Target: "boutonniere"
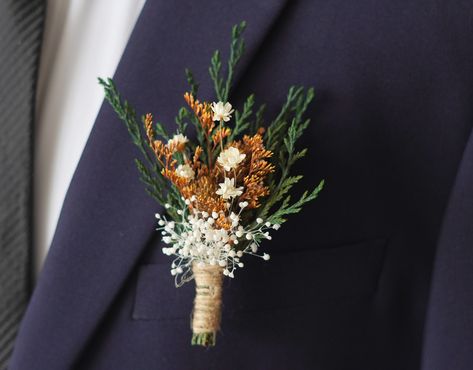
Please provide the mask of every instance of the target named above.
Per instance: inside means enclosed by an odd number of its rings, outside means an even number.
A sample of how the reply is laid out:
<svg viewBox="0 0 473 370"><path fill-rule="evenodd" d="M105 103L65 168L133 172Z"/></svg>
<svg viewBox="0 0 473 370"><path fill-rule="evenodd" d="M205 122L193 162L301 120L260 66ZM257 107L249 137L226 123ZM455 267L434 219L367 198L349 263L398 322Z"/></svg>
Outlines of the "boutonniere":
<svg viewBox="0 0 473 370"><path fill-rule="evenodd" d="M175 278L176 287L195 279L196 292L192 317L192 345L215 346L217 332L220 327L222 299L222 282L225 277L236 278L238 269L243 268L246 256L258 257L265 261L270 260L270 254L264 251L262 241L271 240L273 231L278 230L288 215L298 213L305 204L316 198L323 186L323 180L311 191L304 192L297 201L292 201L290 191L303 176L290 173L294 164L306 154L307 149L297 150L296 143L311 122L303 116L314 97L313 88L291 87L278 116L267 126L263 124L264 104L255 110L255 96L250 94L240 110L235 109L228 100L235 69L244 51L243 32L246 26L244 22L233 26L227 74L223 74L220 54L217 50L211 58L210 75L215 88L216 102L198 101L198 86L191 71L185 70L191 90L183 95L187 106L180 109L176 118L176 131L170 135L163 125L154 121L150 113L142 117L143 127L138 123L134 109L120 95L112 80L99 80L105 90L105 96L127 128L133 141L142 153L143 158L134 160L148 192L163 208L163 212L156 214L158 229L162 233L163 253L173 258L169 271ZM194 126L197 138L190 140L187 131L189 123Z"/></svg>

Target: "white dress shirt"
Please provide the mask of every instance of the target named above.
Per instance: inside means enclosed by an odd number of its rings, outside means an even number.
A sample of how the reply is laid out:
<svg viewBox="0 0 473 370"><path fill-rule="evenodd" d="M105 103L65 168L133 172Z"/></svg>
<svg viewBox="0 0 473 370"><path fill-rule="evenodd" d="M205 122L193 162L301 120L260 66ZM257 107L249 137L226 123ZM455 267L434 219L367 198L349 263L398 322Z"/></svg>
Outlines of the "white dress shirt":
<svg viewBox="0 0 473 370"><path fill-rule="evenodd" d="M36 273L39 273L54 234L65 195L103 100L103 91L97 82L97 77L111 77L114 73L145 0L48 0L48 7L38 83L35 131L34 216L34 245Z"/></svg>

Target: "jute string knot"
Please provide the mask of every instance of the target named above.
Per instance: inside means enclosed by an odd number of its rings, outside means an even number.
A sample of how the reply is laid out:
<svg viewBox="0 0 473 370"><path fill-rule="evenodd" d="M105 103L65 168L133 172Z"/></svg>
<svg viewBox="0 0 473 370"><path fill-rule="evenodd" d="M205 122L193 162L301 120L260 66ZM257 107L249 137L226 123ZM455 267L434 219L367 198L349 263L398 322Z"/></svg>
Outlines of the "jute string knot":
<svg viewBox="0 0 473 370"><path fill-rule="evenodd" d="M222 297L223 267L217 266L213 266L209 265L201 266L194 264L192 268L196 286L196 294L194 302L194 308L192 318L192 329L194 334L215 334L220 328Z"/></svg>

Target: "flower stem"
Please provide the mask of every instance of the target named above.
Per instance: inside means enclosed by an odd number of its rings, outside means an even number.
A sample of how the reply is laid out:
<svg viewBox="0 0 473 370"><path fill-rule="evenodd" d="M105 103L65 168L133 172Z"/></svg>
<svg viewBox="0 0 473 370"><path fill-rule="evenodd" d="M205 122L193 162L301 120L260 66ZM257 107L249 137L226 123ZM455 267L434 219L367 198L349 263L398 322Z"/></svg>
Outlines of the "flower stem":
<svg viewBox="0 0 473 370"><path fill-rule="evenodd" d="M212 332L208 332L210 333L193 333L192 338L192 345L196 345L206 347L211 347L215 346L216 342L216 333Z"/></svg>
<svg viewBox="0 0 473 370"><path fill-rule="evenodd" d="M192 317L192 329L193 333L191 345L198 345L207 347L216 345L216 334L220 327L222 298L223 268L219 266L208 265L200 266L195 262L192 267L196 286L196 296L194 302L194 307Z"/></svg>

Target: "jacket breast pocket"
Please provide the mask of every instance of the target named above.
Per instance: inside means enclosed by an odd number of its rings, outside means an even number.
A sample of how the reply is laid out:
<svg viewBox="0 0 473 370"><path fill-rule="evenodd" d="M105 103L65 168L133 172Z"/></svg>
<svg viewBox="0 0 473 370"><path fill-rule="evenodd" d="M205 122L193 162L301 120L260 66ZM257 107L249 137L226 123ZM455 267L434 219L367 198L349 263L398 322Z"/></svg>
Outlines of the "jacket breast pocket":
<svg viewBox="0 0 473 370"><path fill-rule="evenodd" d="M386 239L377 239L325 249L309 249L272 254L269 262L254 258L245 258L245 267L236 271L234 279L225 278L223 294L223 315L237 315L245 312L250 313L309 305L321 305L349 298L369 298L375 293L384 258ZM167 320L189 318L192 308L194 293L194 283L190 282L179 288L175 287L169 264L153 264L140 266L136 293L132 317L136 320Z"/></svg>

